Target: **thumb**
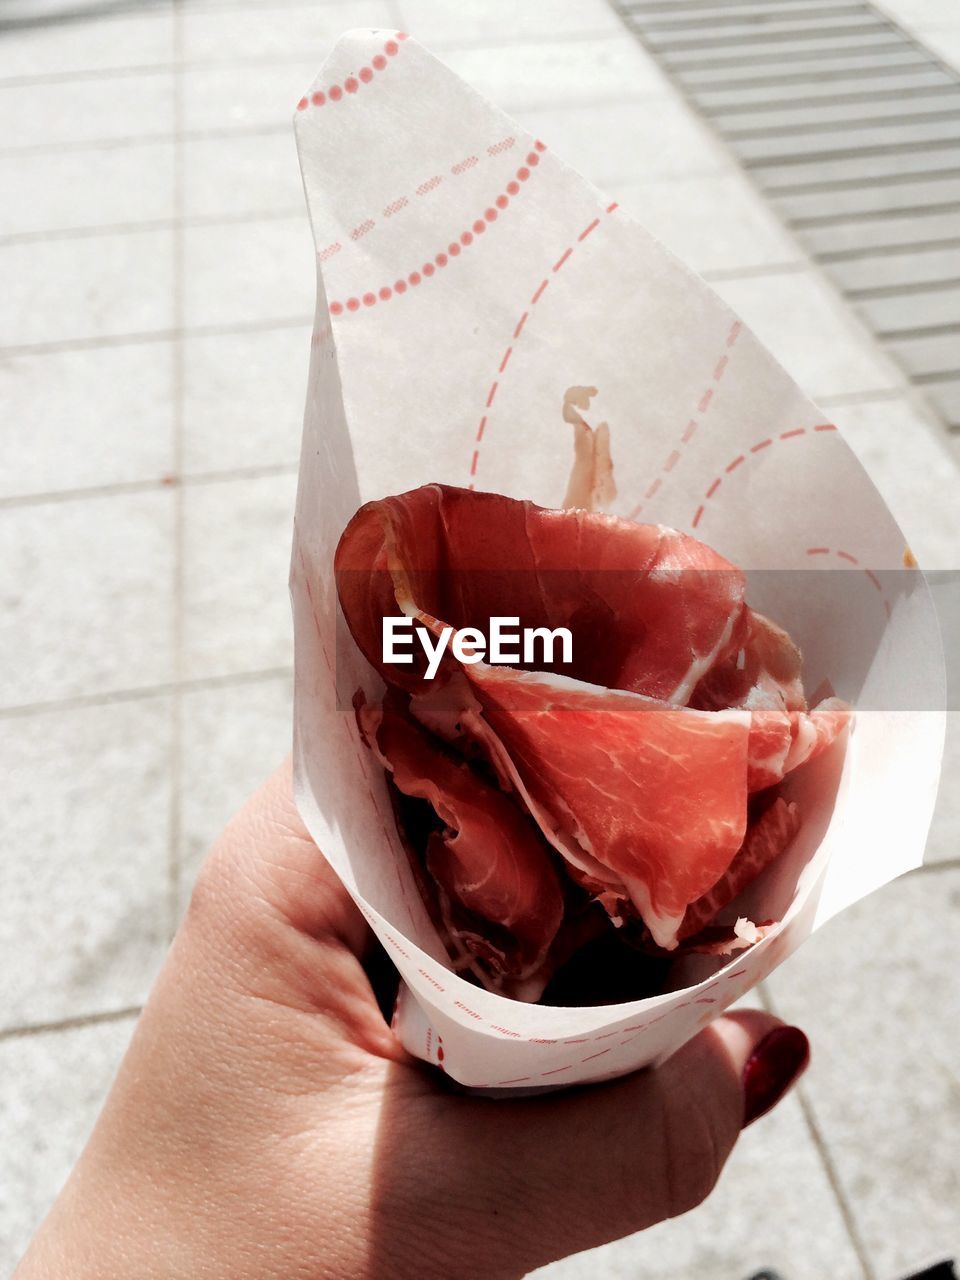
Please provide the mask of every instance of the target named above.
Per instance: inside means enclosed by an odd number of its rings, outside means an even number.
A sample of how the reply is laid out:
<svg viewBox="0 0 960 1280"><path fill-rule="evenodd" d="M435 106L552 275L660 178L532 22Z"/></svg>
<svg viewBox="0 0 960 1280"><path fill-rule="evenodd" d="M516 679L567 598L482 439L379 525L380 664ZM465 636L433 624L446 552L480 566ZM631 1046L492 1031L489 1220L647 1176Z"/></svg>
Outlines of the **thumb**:
<svg viewBox="0 0 960 1280"><path fill-rule="evenodd" d="M710 1194L743 1126L775 1106L806 1067L810 1049L804 1033L761 1011L739 1011L721 1017L660 1066L608 1084L561 1096L498 1105L492 1118L512 1136L514 1168L524 1189L513 1189L523 1207L522 1242L534 1255L528 1265L535 1266L616 1239L692 1209ZM517 1158L517 1131L523 1134L523 1154Z"/></svg>

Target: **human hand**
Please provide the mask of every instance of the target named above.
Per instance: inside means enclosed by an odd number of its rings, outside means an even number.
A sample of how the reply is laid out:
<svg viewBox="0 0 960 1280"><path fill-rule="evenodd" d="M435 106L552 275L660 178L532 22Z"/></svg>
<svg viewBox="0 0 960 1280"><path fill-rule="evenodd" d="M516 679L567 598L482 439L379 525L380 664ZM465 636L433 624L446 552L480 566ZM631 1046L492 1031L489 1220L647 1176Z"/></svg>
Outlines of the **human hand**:
<svg viewBox="0 0 960 1280"><path fill-rule="evenodd" d="M364 1277L428 1280L515 1277L552 1260L623 1236L693 1208L711 1191L744 1123L773 1106L807 1064L807 1038L763 1012L722 1016L663 1065L608 1084L534 1098L494 1101L455 1094L441 1077L407 1055L384 1022L364 966L374 941L362 917L309 837L293 806L289 765L279 770L225 830L201 872L190 906L143 1013L90 1142L17 1272L18 1280L60 1277L137 1280L319 1280Z"/></svg>

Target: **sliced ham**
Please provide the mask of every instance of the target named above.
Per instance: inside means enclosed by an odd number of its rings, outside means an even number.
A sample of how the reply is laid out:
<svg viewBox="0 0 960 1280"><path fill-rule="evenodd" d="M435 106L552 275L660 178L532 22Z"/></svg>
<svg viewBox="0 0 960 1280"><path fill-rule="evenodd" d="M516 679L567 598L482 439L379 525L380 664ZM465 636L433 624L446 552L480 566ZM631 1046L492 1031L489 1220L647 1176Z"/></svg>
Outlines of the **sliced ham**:
<svg viewBox="0 0 960 1280"><path fill-rule="evenodd" d="M422 687L423 665L385 667L381 656L381 619L400 610L439 632L440 626L488 628L491 614L520 618L520 627L569 627L573 635L573 665L553 668L590 683L640 693L683 705L719 655L727 651L744 610L744 577L740 570L699 541L664 526L638 524L608 515L580 510L553 511L526 501L432 484L410 492L367 504L356 513L342 536L334 562L344 615L360 648L387 681L415 691Z"/></svg>
<svg viewBox="0 0 960 1280"><path fill-rule="evenodd" d="M697 934L714 920L718 912L733 902L744 889L784 851L797 833L802 823L797 803L789 803L781 797L776 797L772 804L750 825L742 844L728 867L714 885L700 898L688 906L678 932L681 942Z"/></svg>
<svg viewBox="0 0 960 1280"><path fill-rule="evenodd" d="M807 705L801 678L802 658L799 650L786 632L771 620L746 607L738 634L725 652L699 682L690 700L690 705L710 711L734 706L788 711L805 710Z"/></svg>
<svg viewBox="0 0 960 1280"><path fill-rule="evenodd" d="M711 713L678 708L642 696L592 687L562 678L477 665L467 669L487 721L506 748L531 796L580 846L616 877L659 946L673 947L687 906L708 890L726 870L743 841L747 819L746 775L750 714L738 711Z"/></svg>
<svg viewBox="0 0 960 1280"><path fill-rule="evenodd" d="M388 714L367 733L401 792L428 800L444 826L429 842L426 865L443 896L452 930L482 966L481 979L504 991L504 980L537 988L564 912L563 880L603 907L615 926L642 927L658 948L745 946L762 934L749 922L708 939L711 919L794 838L800 818L794 805L762 795L763 815L748 826L748 797L777 786L788 772L830 746L850 718L849 707L833 698L808 711L802 687L800 653L784 630L744 604L744 574L705 545L677 531L580 510L555 511L496 495L432 485L362 507L344 531L336 556L337 585L345 619L362 652L390 685L405 692L402 714ZM435 680L427 680L425 658L405 667L382 662L382 618L404 612L439 637L445 627L475 627L487 634L491 616L517 617L520 627L570 628L574 660L533 670L458 661L448 648Z"/></svg>
<svg viewBox="0 0 960 1280"><path fill-rule="evenodd" d="M442 892L445 909L460 908L459 935L496 978L523 984L539 974L563 918L563 895L559 878L538 830L520 808L496 787L487 783L464 762L459 762L405 713L396 700L388 700L382 707L358 706L358 721L364 737L403 794L427 801L444 827L430 837L426 868ZM463 911L489 927L479 932L463 920Z"/></svg>

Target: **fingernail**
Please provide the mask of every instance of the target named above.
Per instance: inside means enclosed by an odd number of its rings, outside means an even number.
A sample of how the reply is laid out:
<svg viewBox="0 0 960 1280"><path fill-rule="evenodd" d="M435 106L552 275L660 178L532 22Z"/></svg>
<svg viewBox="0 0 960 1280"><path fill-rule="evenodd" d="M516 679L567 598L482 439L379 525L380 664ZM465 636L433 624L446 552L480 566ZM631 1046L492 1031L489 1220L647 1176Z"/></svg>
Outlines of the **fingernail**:
<svg viewBox="0 0 960 1280"><path fill-rule="evenodd" d="M780 1026L769 1032L756 1046L744 1068L742 1079L744 1098L743 1128L770 1111L805 1070L810 1060L809 1041L803 1031L793 1026Z"/></svg>

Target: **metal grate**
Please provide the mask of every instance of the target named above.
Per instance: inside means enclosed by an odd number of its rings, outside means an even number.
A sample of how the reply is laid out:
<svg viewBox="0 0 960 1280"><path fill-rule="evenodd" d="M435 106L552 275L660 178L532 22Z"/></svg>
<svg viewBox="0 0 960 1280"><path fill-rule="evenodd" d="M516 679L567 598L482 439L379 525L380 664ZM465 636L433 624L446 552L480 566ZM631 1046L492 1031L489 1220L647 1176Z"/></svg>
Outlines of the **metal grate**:
<svg viewBox="0 0 960 1280"><path fill-rule="evenodd" d="M784 219L915 383L921 384L950 429L960 432L960 76L864 0L639 0L613 0L627 24L725 140Z"/></svg>

